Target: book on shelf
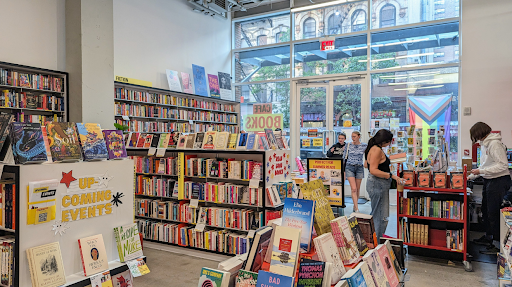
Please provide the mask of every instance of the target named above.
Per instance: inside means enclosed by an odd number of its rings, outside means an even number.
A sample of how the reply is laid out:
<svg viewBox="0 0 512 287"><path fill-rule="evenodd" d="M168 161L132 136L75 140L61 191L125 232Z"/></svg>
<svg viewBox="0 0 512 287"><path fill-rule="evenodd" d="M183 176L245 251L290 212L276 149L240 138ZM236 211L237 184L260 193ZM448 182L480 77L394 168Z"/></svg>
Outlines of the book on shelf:
<svg viewBox="0 0 512 287"><path fill-rule="evenodd" d="M194 149L196 145L196 139L197 135L195 134L190 134L186 135L186 141L185 148L188 149ZM199 144L202 144L202 138L201 141ZM204 133L203 134L204 136Z"/></svg>
<svg viewBox="0 0 512 287"><path fill-rule="evenodd" d="M447 178L447 173L445 172L434 172L433 175L433 182L434 188L446 188Z"/></svg>
<svg viewBox="0 0 512 287"><path fill-rule="evenodd" d="M270 203L270 205L274 207L282 204L282 202L279 195L279 192L278 192L276 187L274 186L268 186L264 189L266 190L267 197Z"/></svg>
<svg viewBox="0 0 512 287"><path fill-rule="evenodd" d="M246 149L249 150L255 150L259 147L257 145L257 141L258 135L254 133L252 133L247 136L247 142Z"/></svg>
<svg viewBox="0 0 512 287"><path fill-rule="evenodd" d="M185 135L181 134L179 137L177 144L177 149L185 149L187 140L187 135Z"/></svg>
<svg viewBox="0 0 512 287"><path fill-rule="evenodd" d="M244 270L239 270L235 280L235 287L256 287L258 275L258 273Z"/></svg>
<svg viewBox="0 0 512 287"><path fill-rule="evenodd" d="M144 146L144 144L146 139L147 133L140 133L138 136L137 141L135 147L139 148L143 148Z"/></svg>
<svg viewBox="0 0 512 287"><path fill-rule="evenodd" d="M372 249L378 244L377 241L375 233L375 229L373 220L373 216L371 215L355 212L350 215L354 215L357 218L358 224L360 228L365 241L369 249Z"/></svg>
<svg viewBox="0 0 512 287"><path fill-rule="evenodd" d="M450 180L451 188L454 189L464 189L464 173L462 172L450 172Z"/></svg>
<svg viewBox="0 0 512 287"><path fill-rule="evenodd" d="M17 164L34 163L44 162L47 161L46 149L40 123L30 123L12 122L10 130L10 135L13 153L15 160Z"/></svg>
<svg viewBox="0 0 512 287"><path fill-rule="evenodd" d="M150 148L156 148L154 149L158 148L158 146L160 139L161 134L153 134L151 140Z"/></svg>
<svg viewBox="0 0 512 287"><path fill-rule="evenodd" d="M300 229L282 226L277 226L273 237L272 248L272 253L269 271L275 273L287 276L293 277L297 266L299 251L301 231Z"/></svg>
<svg viewBox="0 0 512 287"><path fill-rule="evenodd" d="M63 285L66 283L66 277L59 242L51 243L26 249L27 257L29 264L30 273L32 282L32 286L43 287L55 287Z"/></svg>
<svg viewBox="0 0 512 287"><path fill-rule="evenodd" d="M257 286L274 287L293 287L294 285L294 277L292 276L287 276L280 274L273 273L272 271L268 272L261 269L258 273L258 277Z"/></svg>
<svg viewBox="0 0 512 287"><path fill-rule="evenodd" d="M203 142L203 149L215 149L215 141L217 136L217 132L215 131L209 131L205 133L205 134Z"/></svg>
<svg viewBox="0 0 512 287"><path fill-rule="evenodd" d="M431 187L430 183L431 181L431 175L430 171L418 171L417 174L417 183L418 187Z"/></svg>
<svg viewBox="0 0 512 287"><path fill-rule="evenodd" d="M279 131L275 131L273 132L274 136L278 149L285 149L284 143L283 140L282 133L279 129Z"/></svg>
<svg viewBox="0 0 512 287"><path fill-rule="evenodd" d="M0 113L0 160L3 160L4 158L10 142L7 138L9 134L9 128L10 124L14 121L14 115L10 114L6 114Z"/></svg>
<svg viewBox="0 0 512 287"><path fill-rule="evenodd" d="M110 274L110 271L105 271L98 274L94 275L90 277L91 285L91 287L113 287L112 278Z"/></svg>
<svg viewBox="0 0 512 287"><path fill-rule="evenodd" d="M2 258L3 262L2 266L1 271L0 283L5 286L14 286L15 269L15 254L14 250L15 246L15 237L11 235L0 236L0 246L2 246Z"/></svg>
<svg viewBox="0 0 512 287"><path fill-rule="evenodd" d="M393 251L394 255L398 261L399 267L401 270L405 269L405 256L404 241L403 239L393 238L380 238L380 244L388 244L385 242L389 241L388 251L391 248ZM395 268L396 270L396 265Z"/></svg>
<svg viewBox="0 0 512 287"><path fill-rule="evenodd" d="M114 228L114 233L117 245L118 252L119 256L121 262L123 262L137 258L143 256L139 233L136 223L127 225L121 226Z"/></svg>
<svg viewBox="0 0 512 287"><path fill-rule="evenodd" d="M86 161L94 160L108 159L108 153L103 135L101 129L100 125L96 123L78 123L76 124L84 158Z"/></svg>
<svg viewBox="0 0 512 287"><path fill-rule="evenodd" d="M160 138L158 143L157 148L162 149L167 149L168 147L171 136L171 134L169 133L162 133L161 135L160 133Z"/></svg>
<svg viewBox="0 0 512 287"><path fill-rule="evenodd" d="M275 136L272 130L273 129L264 129L269 146L269 149L275 150L279 149L278 148Z"/></svg>
<svg viewBox="0 0 512 287"><path fill-rule="evenodd" d="M265 226L256 230L253 241L251 245L247 260L243 269L247 271L258 272L261 268L264 261L264 257L268 249L272 250L272 246L271 239L273 231L273 227Z"/></svg>
<svg viewBox="0 0 512 287"><path fill-rule="evenodd" d="M215 269L204 267L203 267L201 271L201 275L199 279L198 287L214 286L217 287L228 287L231 275L229 272L227 272Z"/></svg>
<svg viewBox="0 0 512 287"><path fill-rule="evenodd" d="M259 132L257 133L258 137L258 149L261 150L269 150L270 148L268 140L265 132Z"/></svg>
<svg viewBox="0 0 512 287"><path fill-rule="evenodd" d="M62 92L62 88L64 83L64 79L56 76L50 75L44 75L40 74L32 73L21 72L10 69L0 68L0 84L18 87L23 87L35 89L52 91L57 92Z"/></svg>
<svg viewBox="0 0 512 287"><path fill-rule="evenodd" d="M122 272L114 275L112 275L112 282L114 287L122 287L120 286L127 287L134 287L133 277L130 271L131 270L126 270Z"/></svg>
<svg viewBox="0 0 512 287"><path fill-rule="evenodd" d="M442 218L458 220L464 220L464 203L457 200L433 200L433 197L429 196L422 196L424 193L415 193L409 192L408 198L400 198L399 209L400 214L405 215L410 215L427 217Z"/></svg>
<svg viewBox="0 0 512 287"><path fill-rule="evenodd" d="M319 261L309 259L301 258L298 271L297 287L330 287L332 270L332 263Z"/></svg>
<svg viewBox="0 0 512 287"><path fill-rule="evenodd" d="M150 148L153 140L154 135L152 134L146 133L145 136L143 144L144 149L145 148Z"/></svg>
<svg viewBox="0 0 512 287"><path fill-rule="evenodd" d="M47 156L47 161L49 162L53 162L53 161L50 148L50 143L47 132L46 126L42 125L41 128L42 133L45 146L45 148ZM6 145L5 144L2 148L2 149L0 152L0 159L5 159L5 157L8 151L8 149L5 149ZM5 141L10 143L10 139L8 137ZM81 157L81 153L80 151L80 155Z"/></svg>
<svg viewBox="0 0 512 287"><path fill-rule="evenodd" d="M331 280L330 284L336 284L342 277L346 272L344 265L337 246L331 233L325 233L313 239L315 246L316 251L319 259L324 262L328 262L332 263L333 267L333 271L331 275Z"/></svg>
<svg viewBox="0 0 512 287"><path fill-rule="evenodd" d="M178 92L182 92L181 86L178 74L178 72L173 70L166 69L166 74L169 87L169 90Z"/></svg>
<svg viewBox="0 0 512 287"><path fill-rule="evenodd" d="M181 72L181 77L183 92L186 93L193 94L194 92L193 88L192 79L190 76L190 74L183 72Z"/></svg>
<svg viewBox="0 0 512 287"><path fill-rule="evenodd" d="M361 268L363 265L367 267L364 262L362 264L358 264L357 266L352 269L348 270L343 276L341 279L343 281L347 281L348 285L348 286L352 287L353 286L366 286L370 287L375 285L368 285L374 283L370 281L366 282L367 275L366 278L363 273L363 269Z"/></svg>
<svg viewBox="0 0 512 287"><path fill-rule="evenodd" d="M175 149L176 149L178 144L181 133L177 132L171 132L169 138L168 144L168 148Z"/></svg>
<svg viewBox="0 0 512 287"><path fill-rule="evenodd" d="M209 85L210 97L220 99L220 93L219 80L217 75L214 75L208 74L208 81Z"/></svg>
<svg viewBox="0 0 512 287"><path fill-rule="evenodd" d="M283 226L299 229L301 230L300 248L300 252L305 253L310 251L311 238L313 229L313 225L315 209L315 202L311 200L301 199L286 198L284 202L283 213Z"/></svg>
<svg viewBox="0 0 512 287"><path fill-rule="evenodd" d="M56 162L69 161L77 161L81 159L81 150L76 128L75 123L71 122L48 122L46 125L47 136L49 140L49 144L51 153L52 161Z"/></svg>
<svg viewBox="0 0 512 287"><path fill-rule="evenodd" d="M120 130L103 130L103 133L108 152L108 158L111 159L117 159L126 158L127 156L126 148L123 141L123 132Z"/></svg>
<svg viewBox="0 0 512 287"><path fill-rule="evenodd" d="M96 273L104 271L108 269L108 261L106 249L104 243L102 234L98 234L84 238L78 239L78 242L84 275L85 276L89 276Z"/></svg>
<svg viewBox="0 0 512 287"><path fill-rule="evenodd" d="M379 257L376 249L370 249L363 257L363 262L365 262L368 266L376 287L384 287L389 286L388 280L385 273L384 267Z"/></svg>
<svg viewBox="0 0 512 287"><path fill-rule="evenodd" d="M360 256L362 256L368 251L368 247L358 223L357 218L356 216L352 214L348 219L349 224L357 246L359 251Z"/></svg>
<svg viewBox="0 0 512 287"><path fill-rule="evenodd" d="M389 254L388 250L386 246L381 244L382 245L378 245L375 249L382 265L387 279L390 287L395 287L399 286L399 280L398 278L390 257Z"/></svg>
<svg viewBox="0 0 512 287"><path fill-rule="evenodd" d="M401 280L403 274L401 266L392 246L390 240L386 240L384 244L382 245L385 245L387 249L392 263L398 279Z"/></svg>
<svg viewBox="0 0 512 287"><path fill-rule="evenodd" d="M339 250L340 255L344 263L348 265L357 262L359 259L359 251L347 218L344 215L335 219L331 220L330 225L331 223L332 234L336 244Z"/></svg>
<svg viewBox="0 0 512 287"><path fill-rule="evenodd" d="M238 137L238 141L237 143L236 150L246 150L247 146L248 133L240 133Z"/></svg>
<svg viewBox="0 0 512 287"><path fill-rule="evenodd" d="M195 94L200 96L209 97L208 89L207 86L206 75L204 67L196 65L193 64L192 66L194 81Z"/></svg>
<svg viewBox="0 0 512 287"><path fill-rule="evenodd" d="M331 232L331 226L330 222L334 219L334 215L327 198L325 195L326 191L324 186L322 180L318 180L310 181L301 185L301 193L304 199L313 200L315 201L315 220L314 225L316 233L319 235L326 233Z"/></svg>
<svg viewBox="0 0 512 287"><path fill-rule="evenodd" d="M197 132L199 133L195 133L194 143L193 148L196 149L201 149L203 145L203 142L205 137L205 133L203 132Z"/></svg>

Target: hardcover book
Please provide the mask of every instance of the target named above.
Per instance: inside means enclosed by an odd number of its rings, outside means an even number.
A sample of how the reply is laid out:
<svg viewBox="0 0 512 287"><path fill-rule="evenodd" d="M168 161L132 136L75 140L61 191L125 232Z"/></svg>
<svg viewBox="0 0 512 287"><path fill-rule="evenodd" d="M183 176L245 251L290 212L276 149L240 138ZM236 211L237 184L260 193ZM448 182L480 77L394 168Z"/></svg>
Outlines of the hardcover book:
<svg viewBox="0 0 512 287"><path fill-rule="evenodd" d="M384 287L389 286L389 284L387 278L385 274L384 268L381 262L377 252L376 249L371 249L363 256L363 260L367 265L374 280L376 286L379 287Z"/></svg>
<svg viewBox="0 0 512 287"><path fill-rule="evenodd" d="M220 99L220 92L219 81L217 75L214 75L208 74L209 89L210 93L210 97Z"/></svg>
<svg viewBox="0 0 512 287"><path fill-rule="evenodd" d="M186 143L185 148L188 149L193 149L195 145L196 134L192 133L186 136ZM202 143L202 139L200 143L201 145Z"/></svg>
<svg viewBox="0 0 512 287"><path fill-rule="evenodd" d="M79 135L80 142L82 147L82 151L84 155L84 160L93 160L108 159L108 153L105 141L102 134L100 125L96 123L78 123L76 124Z"/></svg>
<svg viewBox="0 0 512 287"><path fill-rule="evenodd" d="M247 271L257 272L260 270L265 258L266 253L269 248L271 249L271 239L273 232L272 227L265 226L258 229L255 233L254 238L251 244L246 263L243 269Z"/></svg>
<svg viewBox="0 0 512 287"><path fill-rule="evenodd" d="M375 229L373 220L373 216L368 214L358 213L355 212L351 214L353 215L357 218L358 224L360 228L364 238L367 245L370 249L373 249L378 243L376 240Z"/></svg>
<svg viewBox="0 0 512 287"><path fill-rule="evenodd" d="M218 74L220 89L220 95L221 99L228 100L233 100L232 96L231 87L231 78L230 74L221 72L218 73Z"/></svg>
<svg viewBox="0 0 512 287"><path fill-rule="evenodd" d="M13 155L17 164L22 164L36 162L43 162L47 161L46 150L40 123L29 123L13 122L11 125L11 129L10 133L11 135Z"/></svg>
<svg viewBox="0 0 512 287"><path fill-rule="evenodd" d="M210 268L204 267L203 267L201 271L201 275L199 279L198 287L228 287L230 279L230 272L227 272Z"/></svg>
<svg viewBox="0 0 512 287"><path fill-rule="evenodd" d="M70 161L77 161L81 159L81 152L80 145L77 134L75 123L71 122L48 122L46 125L46 129L49 142L50 150L53 162Z"/></svg>
<svg viewBox="0 0 512 287"><path fill-rule="evenodd" d="M151 134L146 134L145 137L143 147L146 148L150 148L152 143L153 137L155 135Z"/></svg>
<svg viewBox="0 0 512 287"><path fill-rule="evenodd" d="M29 264L30 273L33 287L55 287L63 285L66 283L65 273L59 242L52 243L35 247L26 249L27 257Z"/></svg>
<svg viewBox="0 0 512 287"><path fill-rule="evenodd" d="M243 270L239 270L235 281L235 287L256 287L258 275L257 273Z"/></svg>
<svg viewBox="0 0 512 287"><path fill-rule="evenodd" d="M201 149L202 147L205 133L203 132L199 132L195 134L195 136L193 148L196 149Z"/></svg>
<svg viewBox="0 0 512 287"><path fill-rule="evenodd" d="M365 279L360 268L360 265L357 265L356 267L347 271L341 279L343 281L347 281L349 286L367 287L367 285L365 281Z"/></svg>
<svg viewBox="0 0 512 287"><path fill-rule="evenodd" d="M176 71L166 69L166 74L169 87L169 90L173 91L182 92L182 91L178 74L178 72Z"/></svg>
<svg viewBox="0 0 512 287"><path fill-rule="evenodd" d="M342 277L346 271L344 266L343 261L339 253L338 248L331 233L325 233L313 239L317 253L320 260L324 262L328 262L332 263L333 267L333 271L331 275L331 284L333 285L337 283Z"/></svg>
<svg viewBox="0 0 512 287"><path fill-rule="evenodd" d="M123 262L137 258L143 256L139 233L138 228L136 223L131 224L114 228L114 233L117 245L118 252L119 256L121 262Z"/></svg>
<svg viewBox="0 0 512 287"><path fill-rule="evenodd" d="M414 187L414 171L406 170L405 169L402 173L402 177L405 181L404 186Z"/></svg>
<svg viewBox="0 0 512 287"><path fill-rule="evenodd" d="M146 142L147 133L140 133L137 140L136 147L139 148L143 148L144 146L145 140Z"/></svg>
<svg viewBox="0 0 512 287"><path fill-rule="evenodd" d="M194 92L192 83L192 79L188 73L181 72L181 78L183 90L184 94L185 93L193 94Z"/></svg>
<svg viewBox="0 0 512 287"><path fill-rule="evenodd" d="M215 149L215 138L216 140L217 132L215 131L207 131L204 137L203 144L203 149Z"/></svg>
<svg viewBox="0 0 512 287"><path fill-rule="evenodd" d="M282 150L285 149L284 143L283 142L282 131L273 131L274 135L278 148Z"/></svg>
<svg viewBox="0 0 512 287"><path fill-rule="evenodd" d="M451 188L454 189L464 189L464 179L463 172L450 172L450 180Z"/></svg>
<svg viewBox="0 0 512 287"><path fill-rule="evenodd" d="M396 258L398 262L398 269L395 265L395 269L402 271L401 270L405 269L405 257L406 255L404 247L404 241L403 239L391 238L385 238L381 237L380 239L380 243L382 244L386 244L386 241L389 241L389 246L387 246L389 251L390 246L393 251L393 253ZM390 254L391 256L391 251Z"/></svg>
<svg viewBox="0 0 512 287"><path fill-rule="evenodd" d="M140 133L133 132L135 133L131 133L129 140L129 142L127 144L128 147L137 147L137 143L139 138Z"/></svg>
<svg viewBox="0 0 512 287"><path fill-rule="evenodd" d="M277 150L278 148L275 136L272 130L273 129L264 129L266 135L267 141L268 139L269 148L273 150Z"/></svg>
<svg viewBox="0 0 512 287"><path fill-rule="evenodd" d="M319 180L310 181L301 185L301 192L305 200L306 199L315 201L315 218L314 225L316 233L320 235L331 232L331 226L330 222L334 219L334 215L329 203L329 201L326 196L326 190L321 179L317 179Z"/></svg>
<svg viewBox="0 0 512 287"><path fill-rule="evenodd" d="M446 188L446 172L434 172L433 179L434 184L434 188Z"/></svg>
<svg viewBox="0 0 512 287"><path fill-rule="evenodd" d="M127 156L126 148L123 142L123 132L120 130L103 130L103 133L107 147L109 159L115 159L126 158Z"/></svg>
<svg viewBox="0 0 512 287"><path fill-rule="evenodd" d="M257 135L254 133L250 133L247 138L247 142L246 149L249 150L253 150L257 149Z"/></svg>
<svg viewBox="0 0 512 287"><path fill-rule="evenodd" d="M177 145L177 149L185 149L187 139L187 135L180 135L178 141Z"/></svg>
<svg viewBox="0 0 512 287"><path fill-rule="evenodd" d="M418 173L418 177L417 184L418 182L418 187L430 187L430 175L431 177L430 171L419 171Z"/></svg>
<svg viewBox="0 0 512 287"><path fill-rule="evenodd" d="M299 269L297 284L296 287L330 287L331 283L332 263L319 261L308 259L302 258L300 262Z"/></svg>
<svg viewBox="0 0 512 287"><path fill-rule="evenodd" d="M240 134L234 133L230 134L229 133L227 149L232 150L236 149L237 145L237 143L238 135Z"/></svg>
<svg viewBox="0 0 512 287"><path fill-rule="evenodd" d="M131 274L130 270L127 270L112 276L112 279L113 287L134 287L133 278Z"/></svg>
<svg viewBox="0 0 512 287"><path fill-rule="evenodd" d="M160 137L157 148L162 149L167 149L168 147L169 141L171 137L171 134L167 133L163 133L159 135L161 136Z"/></svg>
<svg viewBox="0 0 512 287"><path fill-rule="evenodd" d="M88 276L104 271L108 269L108 263L107 254L104 243L102 234L96 235L80 239L78 239L78 243L82 262L82 266L84 271L84 276Z"/></svg>
<svg viewBox="0 0 512 287"><path fill-rule="evenodd" d="M238 139L238 141L236 149L239 150L246 150L247 145L247 141L248 135L247 133L240 133Z"/></svg>
<svg viewBox="0 0 512 287"><path fill-rule="evenodd" d="M377 246L375 250L376 250L383 267L384 271L390 287L395 287L399 286L399 283L391 258L390 258L388 250L386 246L381 244L382 245Z"/></svg>
<svg viewBox="0 0 512 287"><path fill-rule="evenodd" d="M355 241L359 251L360 256L362 256L368 251L368 247L365 240L356 218L353 214L348 219L349 224L351 228Z"/></svg>
<svg viewBox="0 0 512 287"><path fill-rule="evenodd" d="M181 133L177 132L171 132L169 138L168 144L168 148L177 148L177 147Z"/></svg>
<svg viewBox="0 0 512 287"><path fill-rule="evenodd" d="M398 259L396 255L395 257L395 253L392 246L391 245L390 240L386 240L384 244L385 245L387 249L395 271L398 279L400 280L402 277L403 273Z"/></svg>
<svg viewBox="0 0 512 287"><path fill-rule="evenodd" d="M286 276L265 271L261 270L258 273L258 277L257 286L266 287L293 287L294 285L294 277L290 276Z"/></svg>
<svg viewBox="0 0 512 287"><path fill-rule="evenodd" d="M206 75L204 67L196 65L192 65L192 66L194 81L195 94L201 96L208 97L208 90L207 86Z"/></svg>
<svg viewBox="0 0 512 287"><path fill-rule="evenodd" d="M300 229L282 226L276 226L272 244L272 252L269 272L275 273L292 277L294 276L298 259L301 233Z"/></svg>
<svg viewBox="0 0 512 287"><path fill-rule="evenodd" d="M220 149L222 150L227 148L228 140L229 136L229 132L218 132L217 135L217 137L215 141L215 149Z"/></svg>
<svg viewBox="0 0 512 287"><path fill-rule="evenodd" d="M311 200L302 199L286 198L284 202L283 213L283 221L282 226L293 227L291 228L301 229L300 250L301 253L308 253L310 250L311 237L313 228L314 215L315 211L315 202Z"/></svg>
<svg viewBox="0 0 512 287"><path fill-rule="evenodd" d="M259 132L258 135L258 149L261 150L268 150L270 149L269 145L268 140L265 133L263 132Z"/></svg>
<svg viewBox="0 0 512 287"><path fill-rule="evenodd" d="M344 264L352 264L358 261L359 257L359 251L356 243L353 236L348 220L345 216L341 216L331 221L332 233L333 237L342 257Z"/></svg>

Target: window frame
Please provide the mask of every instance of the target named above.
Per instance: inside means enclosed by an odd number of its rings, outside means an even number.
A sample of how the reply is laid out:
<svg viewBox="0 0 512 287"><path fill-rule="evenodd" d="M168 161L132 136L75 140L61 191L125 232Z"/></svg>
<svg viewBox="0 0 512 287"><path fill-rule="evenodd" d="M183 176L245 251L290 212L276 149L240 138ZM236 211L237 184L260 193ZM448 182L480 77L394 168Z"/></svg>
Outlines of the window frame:
<svg viewBox="0 0 512 287"><path fill-rule="evenodd" d="M390 3L386 3L379 11L379 28L385 28L392 27L396 27L396 6ZM393 9L393 25L391 25L383 26L383 22L386 21L388 22L392 20L391 19L383 20L383 15L384 9L388 8L386 7L392 7Z"/></svg>
<svg viewBox="0 0 512 287"><path fill-rule="evenodd" d="M316 20L312 17L307 17L302 23L302 38L303 40L308 39L316 38L316 34L317 26ZM310 31L306 32L307 22L313 22L313 31ZM315 33L311 36L313 37L306 36L307 34L307 33Z"/></svg>
<svg viewBox="0 0 512 287"><path fill-rule="evenodd" d="M351 32L361 32L367 30L368 26L367 20L367 12L363 9L359 8L359 9L354 10L350 17L351 28ZM356 20L358 20L359 17L358 12L362 12L364 16L363 19L364 19L364 23L360 24L354 24L355 19ZM356 30L355 28L354 30L354 26L357 26Z"/></svg>

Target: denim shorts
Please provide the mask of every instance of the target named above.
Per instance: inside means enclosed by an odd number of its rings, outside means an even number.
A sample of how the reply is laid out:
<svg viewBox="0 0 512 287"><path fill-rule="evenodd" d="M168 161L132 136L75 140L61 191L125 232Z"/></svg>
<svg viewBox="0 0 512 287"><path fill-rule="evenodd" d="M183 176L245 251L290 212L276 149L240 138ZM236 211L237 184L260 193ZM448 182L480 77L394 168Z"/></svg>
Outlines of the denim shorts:
<svg viewBox="0 0 512 287"><path fill-rule="evenodd" d="M357 179L363 179L364 175L364 167L361 165L351 165L347 164L345 170L346 176L347 178L351 177L355 177Z"/></svg>

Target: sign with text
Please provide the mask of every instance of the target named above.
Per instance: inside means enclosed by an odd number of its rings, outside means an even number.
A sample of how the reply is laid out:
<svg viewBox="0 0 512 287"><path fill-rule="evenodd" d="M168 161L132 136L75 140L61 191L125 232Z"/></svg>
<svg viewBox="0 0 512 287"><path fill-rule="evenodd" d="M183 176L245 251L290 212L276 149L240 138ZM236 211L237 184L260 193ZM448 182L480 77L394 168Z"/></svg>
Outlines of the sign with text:
<svg viewBox="0 0 512 287"><path fill-rule="evenodd" d="M253 114L271 114L272 112L272 103L263 103L261 104L254 104L253 107Z"/></svg>
<svg viewBox="0 0 512 287"><path fill-rule="evenodd" d="M254 114L252 115L246 115L244 122L244 130L248 132L260 131L264 131L264 129L268 128L274 130L278 128L283 129L283 114Z"/></svg>
<svg viewBox="0 0 512 287"><path fill-rule="evenodd" d="M308 137L317 137L318 135L318 130L316 129L309 129L308 132Z"/></svg>
<svg viewBox="0 0 512 287"><path fill-rule="evenodd" d="M133 84L143 86L152 87L152 82L141 80L124 77L119 76L115 76L115 81L116 81L129 84Z"/></svg>
<svg viewBox="0 0 512 287"><path fill-rule="evenodd" d="M328 193L327 196L331 205L344 207L344 179L342 167L342 159L316 159L308 158L308 181L311 181L321 179Z"/></svg>
<svg viewBox="0 0 512 287"><path fill-rule="evenodd" d="M317 147L321 147L323 144L323 140L318 138L314 138L316 139L313 139L313 146Z"/></svg>
<svg viewBox="0 0 512 287"><path fill-rule="evenodd" d="M321 47L321 51L325 51L334 50L335 46L335 38L333 37L329 37L325 38L321 38L320 41Z"/></svg>
<svg viewBox="0 0 512 287"><path fill-rule="evenodd" d="M312 140L308 139L302 139L302 147L310 147L311 143L309 142Z"/></svg>

